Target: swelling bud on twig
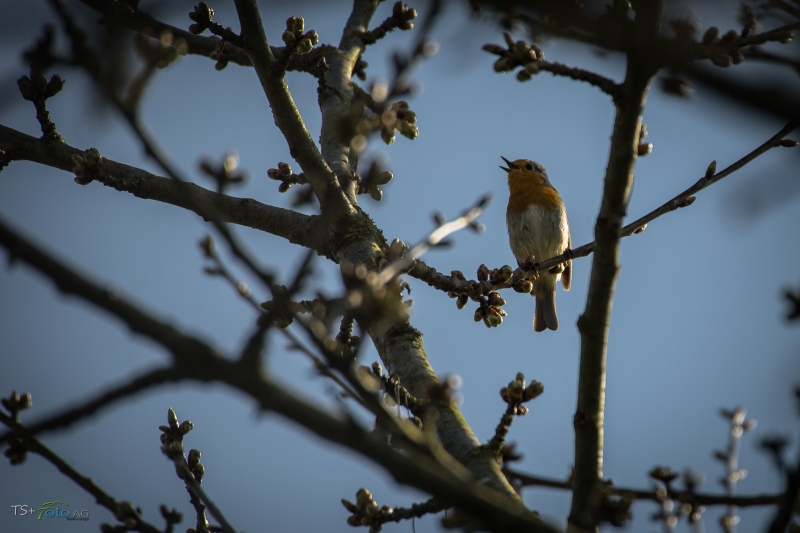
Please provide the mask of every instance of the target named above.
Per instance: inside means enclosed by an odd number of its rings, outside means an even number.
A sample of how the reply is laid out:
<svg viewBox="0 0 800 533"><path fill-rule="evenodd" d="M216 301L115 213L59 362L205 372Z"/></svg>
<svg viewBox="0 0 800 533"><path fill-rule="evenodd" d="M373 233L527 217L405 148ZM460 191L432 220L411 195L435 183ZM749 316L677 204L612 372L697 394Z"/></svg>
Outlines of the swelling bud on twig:
<svg viewBox="0 0 800 533"><path fill-rule="evenodd" d="M705 174L705 178L709 178L713 177L716 173L717 162L714 159L708 166Z"/></svg>

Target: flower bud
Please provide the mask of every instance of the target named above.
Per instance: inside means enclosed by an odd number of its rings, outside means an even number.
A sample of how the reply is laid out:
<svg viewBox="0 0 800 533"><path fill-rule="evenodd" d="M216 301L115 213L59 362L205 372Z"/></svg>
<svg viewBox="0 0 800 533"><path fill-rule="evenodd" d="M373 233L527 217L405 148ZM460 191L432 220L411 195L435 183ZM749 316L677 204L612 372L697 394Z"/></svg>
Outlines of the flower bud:
<svg viewBox="0 0 800 533"><path fill-rule="evenodd" d="M296 52L299 56L310 52L313 48L311 41L307 38L302 38L299 42L296 47Z"/></svg>
<svg viewBox="0 0 800 533"><path fill-rule="evenodd" d="M288 46L293 46L296 41L296 37L294 33L289 30L287 30L283 33L282 38L283 42Z"/></svg>
<svg viewBox="0 0 800 533"><path fill-rule="evenodd" d="M493 44L486 44L482 46L482 49L490 53L497 55L503 55L506 49L499 45Z"/></svg>
<svg viewBox="0 0 800 533"><path fill-rule="evenodd" d="M705 178L710 178L714 176L716 172L716 168L717 164L715 159L708 166L705 174Z"/></svg>
<svg viewBox="0 0 800 533"><path fill-rule="evenodd" d="M506 57L502 57L495 61L494 66L494 71L501 73L507 72L513 69L517 62L514 59Z"/></svg>
<svg viewBox="0 0 800 533"><path fill-rule="evenodd" d="M303 37L308 39L311 43L313 45L314 45L318 44L319 40L318 33L314 30L310 30L304 34Z"/></svg>
<svg viewBox="0 0 800 533"><path fill-rule="evenodd" d="M506 301L501 297L499 293L493 292L488 295L488 301L490 305L495 306L501 306L506 304Z"/></svg>
<svg viewBox="0 0 800 533"><path fill-rule="evenodd" d="M390 145L395 141L395 136L394 129L384 128L381 131L381 138L385 144Z"/></svg>
<svg viewBox="0 0 800 533"><path fill-rule="evenodd" d="M287 30L292 32L296 35L302 34L304 29L304 21L303 17L290 17L286 22L286 26Z"/></svg>
<svg viewBox="0 0 800 533"><path fill-rule="evenodd" d="M481 264L478 268L477 271L477 275L478 281L487 281L489 277L490 272L488 268L485 264Z"/></svg>
<svg viewBox="0 0 800 533"><path fill-rule="evenodd" d="M702 43L705 45L712 45L717 43L719 39L719 29L713 26L707 29L702 38Z"/></svg>

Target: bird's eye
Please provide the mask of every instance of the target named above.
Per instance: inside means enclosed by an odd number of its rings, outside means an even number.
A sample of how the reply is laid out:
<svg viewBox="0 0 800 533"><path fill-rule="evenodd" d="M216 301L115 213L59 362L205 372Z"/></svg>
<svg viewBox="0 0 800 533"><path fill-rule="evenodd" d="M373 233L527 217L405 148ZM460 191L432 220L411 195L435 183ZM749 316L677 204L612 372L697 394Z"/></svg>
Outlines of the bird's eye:
<svg viewBox="0 0 800 533"><path fill-rule="evenodd" d="M529 163L525 165L525 168L530 171L532 171L534 168L532 164L530 163Z"/></svg>

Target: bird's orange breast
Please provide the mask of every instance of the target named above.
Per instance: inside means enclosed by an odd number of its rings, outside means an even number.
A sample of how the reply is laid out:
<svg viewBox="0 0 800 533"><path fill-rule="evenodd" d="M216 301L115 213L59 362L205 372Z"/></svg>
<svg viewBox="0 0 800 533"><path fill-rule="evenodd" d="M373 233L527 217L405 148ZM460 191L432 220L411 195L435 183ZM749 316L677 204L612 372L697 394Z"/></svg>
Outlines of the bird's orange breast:
<svg viewBox="0 0 800 533"><path fill-rule="evenodd" d="M543 208L556 208L562 205L562 201L557 191L551 187L532 183L526 179L516 179L510 176L509 180L510 196L507 210L507 214L513 215L524 212L531 205L537 205Z"/></svg>

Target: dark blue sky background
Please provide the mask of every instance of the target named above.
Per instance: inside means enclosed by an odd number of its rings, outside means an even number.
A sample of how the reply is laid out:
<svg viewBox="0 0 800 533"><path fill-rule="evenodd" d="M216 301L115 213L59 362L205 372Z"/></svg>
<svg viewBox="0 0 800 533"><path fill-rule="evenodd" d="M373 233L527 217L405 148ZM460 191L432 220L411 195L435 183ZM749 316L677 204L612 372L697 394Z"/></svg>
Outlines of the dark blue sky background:
<svg viewBox="0 0 800 533"><path fill-rule="evenodd" d="M799 213L787 178L797 183L797 153L780 148L699 195L694 205L658 219L642 234L624 240L608 350L605 475L619 485L648 487L647 472L657 464L706 472L704 491L718 492L723 468L710 454L727 443L727 428L717 409L745 405L760 427L744 437L740 465L751 473L738 488L748 494L779 490L779 478L755 447L759 437L776 432L796 436L797 420L791 394L798 377L798 328L785 324L781 291L800 280ZM483 217L486 234L459 233L454 248L430 253L424 260L441 271L460 270L472 278L481 262L493 267L513 262L505 227L506 183L499 156L540 161L567 204L574 246L592 241L614 114L612 101L593 87L543 73L527 84L492 72L492 59L479 46L503 40L495 25L470 21L462 4L449 6L434 35L441 52L416 71L420 89L409 101L418 115L419 139L369 147L386 154L395 177L379 204L362 195L361 203L388 237L414 243L431 230L433 210L453 217L488 190L496 196ZM176 506L185 513L184 529L193 525L186 491L159 450L158 433L170 405L196 425L185 444L203 451L204 488L242 531L350 531L340 500L367 486L380 504L408 505L425 495L402 486L352 452L334 447L274 415L260 416L249 400L221 386L181 385L157 390L117 406L43 441L114 496L141 506L147 519L160 525L158 505ZM232 352L239 349L255 316L220 279L205 277L197 242L210 228L192 213L110 190L97 183L80 188L68 173L17 161L0 174L0 215L70 264L146 306L151 312ZM533 299L509 291L505 324L492 331L472 321L472 304L460 312L448 297L411 278L412 324L422 330L431 365L439 373L462 377L463 413L480 440L488 441L505 407L497 392L519 371L544 383L547 392L532 404L529 416L515 420L509 436L525 457L520 470L564 479L571 465L579 338L574 324L585 305L591 258L575 260L572 291L558 291L559 332L532 333ZM22 419L32 421L168 360L163 350L78 300L64 298L43 277L20 265L0 270L0 393L30 391L35 405ZM280 196L265 170L291 159L252 69L232 65L218 73L207 58L185 57L158 75L147 91L144 116L178 165L205 186L213 186L196 173L198 159L236 149L252 178L234 194L286 207L294 193ZM784 124L700 90L692 100L679 100L653 89L644 115L654 153L638 161L630 215L638 218L695 182L714 158L722 169L776 133ZM0 464L0 532L94 531L112 516L40 458L32 455L21 468ZM100 113L87 81L77 71L61 70L67 87L48 105L61 133L72 147L97 147L103 156L155 171L130 132L112 113ZM261 3L268 38L278 44L286 17L302 14L324 43L338 43L350 6L347 2ZM268 357L269 372L335 410L331 383L315 376L307 360L273 336ZM6 1L8 32L1 42L1 79L14 79L27 72L18 55L32 40L9 30L29 22L54 20L42 0L25 7ZM273 236L238 227L236 232L263 263L281 275L299 260L303 252ZM593 69L620 80L622 60L554 39L543 44L547 58ZM89 509L90 523L66 523L13 516L12 504L38 505L49 500L66 500L70 509ZM286 77L312 136L318 137L320 122L314 78L293 72ZM570 501L566 493L531 488L524 500L548 519L563 525ZM410 34L397 32L367 51L370 80L387 76L389 53L409 45ZM39 136L32 105L23 102L0 109L0 123ZM342 290L334 265L318 260L314 288L332 296ZM785 200L755 217L740 206L764 190L780 190ZM656 505L641 502L634 507L634 530L655 529L647 520ZM187 28L192 2L182 2L163 17L169 22ZM760 531L769 514L746 510L740 532ZM728 16L700 12L704 25L734 26L734 4ZM238 28L232 3L218 3L216 20ZM417 532L439 530L438 518L417 519ZM256 283L231 259L228 263L266 300ZM706 513L706 530L716 530L717 508ZM361 361L368 365L378 357L369 345ZM389 3L380 6L375 25L391 12ZM385 531L411 531L408 523L387 526ZM757 77L759 66L741 65Z"/></svg>

